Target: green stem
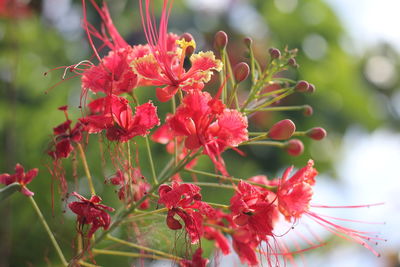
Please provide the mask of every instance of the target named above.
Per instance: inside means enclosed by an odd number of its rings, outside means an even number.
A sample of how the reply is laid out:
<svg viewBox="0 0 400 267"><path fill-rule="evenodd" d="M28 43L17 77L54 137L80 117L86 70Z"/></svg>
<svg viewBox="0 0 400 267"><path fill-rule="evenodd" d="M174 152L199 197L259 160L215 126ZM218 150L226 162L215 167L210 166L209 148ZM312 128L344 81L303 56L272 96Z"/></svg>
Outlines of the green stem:
<svg viewBox="0 0 400 267"><path fill-rule="evenodd" d="M261 140L268 139L268 132L264 132L266 133L263 133L260 135L250 139L241 143L240 145L245 145L251 143L255 141Z"/></svg>
<svg viewBox="0 0 400 267"><path fill-rule="evenodd" d="M89 263L83 261L79 261L78 263L83 266L90 267L99 267L101 266Z"/></svg>
<svg viewBox="0 0 400 267"><path fill-rule="evenodd" d="M237 84L236 82L233 87L233 89L230 96L227 107L230 107L232 103L235 98L237 91L237 90L239 86L238 82Z"/></svg>
<svg viewBox="0 0 400 267"><path fill-rule="evenodd" d="M149 162L152 174L152 176L154 184L157 184L157 177L154 165L154 163L151 150L148 136L145 137L146 142L146 146Z"/></svg>
<svg viewBox="0 0 400 267"><path fill-rule="evenodd" d="M182 258L166 253L161 251L150 248L143 246L130 242L114 237L110 235L107 235L107 239L108 239L115 242L131 247L148 252L152 253L157 254L166 258L176 261L182 260Z"/></svg>
<svg viewBox="0 0 400 267"><path fill-rule="evenodd" d="M178 137L174 136L174 158L175 166L177 165L178 159L178 145L177 138ZM173 96L172 99L171 103L172 105L172 113L175 114L176 110L176 105L175 96Z"/></svg>
<svg viewBox="0 0 400 267"><path fill-rule="evenodd" d="M248 135L251 136L256 136L263 135L267 134L267 132L248 132Z"/></svg>
<svg viewBox="0 0 400 267"><path fill-rule="evenodd" d="M215 183L199 182L195 182L193 183L199 186L212 187L219 188L232 189L236 189L231 185Z"/></svg>
<svg viewBox="0 0 400 267"><path fill-rule="evenodd" d="M236 230L232 229L218 225L214 224L206 223L203 224L206 226L207 226L215 228L227 233L230 234L234 233L235 231Z"/></svg>
<svg viewBox="0 0 400 267"><path fill-rule="evenodd" d="M293 93L294 91L295 90L291 89L286 92L276 97L271 100L264 103L260 105L256 108L254 109L250 109L253 111L249 112L246 112L246 114L250 114L258 111L286 97Z"/></svg>
<svg viewBox="0 0 400 267"><path fill-rule="evenodd" d="M136 253L121 251L110 250L98 249L94 249L91 251L95 254L111 255L118 256L123 256L137 258L147 258L159 260L163 260L166 258L150 254L146 254Z"/></svg>
<svg viewBox="0 0 400 267"><path fill-rule="evenodd" d="M293 136L305 136L307 132L305 131L297 131L293 133Z"/></svg>
<svg viewBox="0 0 400 267"><path fill-rule="evenodd" d="M281 106L277 107L269 107L256 110L258 111L293 111L304 110L305 107L303 106ZM245 112L250 113L248 112L252 112L255 110L250 109L246 109Z"/></svg>
<svg viewBox="0 0 400 267"><path fill-rule="evenodd" d="M56 250L59 257L63 265L64 266L68 266L68 263L65 258L55 238L46 221L43 215L33 197L28 197L32 205L47 233L53 245Z"/></svg>
<svg viewBox="0 0 400 267"><path fill-rule="evenodd" d="M92 195L96 195L95 189L93 183L91 174L89 170L88 164L86 158L85 153L81 144L79 142L77 145L79 150L82 161L83 166L87 177L90 190Z"/></svg>
<svg viewBox="0 0 400 267"><path fill-rule="evenodd" d="M221 95L221 99L222 103L226 103L227 93L227 85L225 81L226 77L226 67L225 56L226 58L225 51L225 47L224 49L220 49L221 60L223 64L223 68L221 72L219 73L220 79L220 86L224 85L223 86L223 87Z"/></svg>
<svg viewBox="0 0 400 267"><path fill-rule="evenodd" d="M203 201L204 202L210 205L211 206L212 206L223 209L229 209L229 206L227 205L216 203L209 202Z"/></svg>
<svg viewBox="0 0 400 267"><path fill-rule="evenodd" d="M257 98L264 98L270 96L272 96L278 94L283 93L291 89L292 88L284 88L280 89L268 92L257 96Z"/></svg>
<svg viewBox="0 0 400 267"><path fill-rule="evenodd" d="M146 212L141 213L143 214L134 215L128 218L127 221L133 221L138 219L139 218L145 217L151 215L157 214L165 212L169 211L168 210L167 208L160 208L162 209L157 209L152 211Z"/></svg>
<svg viewBox="0 0 400 267"><path fill-rule="evenodd" d="M235 87L234 86L236 82L234 78L232 67L231 65L229 56L226 50L226 49L224 50L225 56L225 64L226 68L228 71L229 78L231 85L231 87ZM227 98L227 95L226 96Z"/></svg>
<svg viewBox="0 0 400 267"><path fill-rule="evenodd" d="M193 173L203 175L205 176L218 178L222 180L232 181L233 182L237 182L237 183L243 180L244 179L241 179L233 177L229 177L221 175L215 174L197 170L189 169L184 169L184 171L191 173ZM247 183L265 188L271 191L276 191L276 187L272 186L268 186L263 184L256 183L251 181L245 180Z"/></svg>
<svg viewBox="0 0 400 267"><path fill-rule="evenodd" d="M252 142L248 142L240 144L240 146L243 145L256 145L271 146L276 147L283 148L285 147L285 143L273 141L256 141Z"/></svg>

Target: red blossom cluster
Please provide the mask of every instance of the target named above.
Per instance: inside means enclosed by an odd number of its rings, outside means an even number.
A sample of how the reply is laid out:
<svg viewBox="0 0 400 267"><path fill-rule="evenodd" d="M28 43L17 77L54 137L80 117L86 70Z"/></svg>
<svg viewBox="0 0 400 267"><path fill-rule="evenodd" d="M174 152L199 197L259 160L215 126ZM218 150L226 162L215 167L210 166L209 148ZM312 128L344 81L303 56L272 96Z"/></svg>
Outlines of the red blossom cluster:
<svg viewBox="0 0 400 267"><path fill-rule="evenodd" d="M265 256L268 266L276 266L283 260L291 260L296 251L291 251L276 231L277 226L283 223L296 223L306 216L311 218L330 232L363 245L377 254L367 242L378 239L368 233L343 227L314 212L311 202L317 171L312 160L288 178L294 167L289 167L279 179L269 180L261 174L246 180L230 177L228 170L230 165L223 160L223 153L231 148L243 156L239 146L254 145L278 147L286 150L289 155L298 156L304 151L304 145L300 140L291 138L298 135L321 141L326 135L324 128L316 127L306 131L297 131L294 122L288 119L282 120L269 127L269 131L249 132L249 124L257 125L257 121L266 108L274 108L280 100L294 93L312 93L316 88L307 82L280 78L280 73L288 68L297 66L295 59L296 50L286 50L271 49L269 62L263 70L252 54L251 39L247 38L245 42L250 51L251 68L243 61L232 67L227 52L228 36L223 32L217 32L215 43L220 59L211 51L196 53L196 42L190 34L176 35L167 31L172 1L163 0L160 22L156 22L151 0L138 0L142 22L147 43L133 46L127 43L116 30L105 2L101 7L93 0L89 0L102 20L101 32L89 23L86 16L86 1L82 0L84 13L83 24L97 63L85 60L66 69L81 76L82 102L87 102L74 126L68 115L66 106L58 108L65 113L66 120L53 129L53 143L48 153L53 160L52 174L60 180L63 195L67 193L65 173L62 168L62 161L78 150L92 196L88 199L75 192L71 194L80 200L71 202L67 205L77 216L78 232L90 240L101 227L105 232L94 242L94 246L106 236L111 240L120 240L106 235L116 228L123 225L133 226L135 236L140 232L140 219L148 215L165 212L166 227L184 232L195 253L184 253L184 258L172 256L166 257L178 261L181 266L206 266L208 262L201 246L202 238L213 241L216 248L226 255L235 251L242 263L252 266L261 265L260 255ZM90 134L99 136L101 145L106 139L113 148L110 158L114 168L106 179L116 186L117 197L125 204L112 220L108 212L113 212L113 208L100 204L102 199L97 195L84 150L89 144ZM232 189L229 203L220 204L204 201L201 192L201 182L188 182L187 173L214 176L215 182L202 185ZM0 174L0 182L7 185L16 182L22 185L22 192L28 196L34 195L25 187L37 173L36 168L25 174L21 165L16 165L16 175ZM137 146L136 140L146 137L148 163L153 180L149 181L142 173L140 152L132 153L130 144ZM163 166L153 160L149 140L166 145L167 152L172 155L171 161ZM205 155L215 168L215 174L195 170L199 155ZM124 241L117 241L121 244L138 248L143 258L149 257L149 253L156 253L159 258L167 253ZM215 72L221 72L220 86L216 93L206 91ZM148 86L154 87L156 99L140 99L137 92ZM173 107L170 113L159 116L156 109L159 102L171 102ZM102 58L94 44L94 37L108 50ZM303 105L286 109L303 111L308 115L312 114L311 106ZM238 88L245 82L250 89L239 95ZM85 259L85 253L79 250L74 260ZM103 250L92 250L100 255ZM88 231L84 230L85 225L90 227Z"/></svg>

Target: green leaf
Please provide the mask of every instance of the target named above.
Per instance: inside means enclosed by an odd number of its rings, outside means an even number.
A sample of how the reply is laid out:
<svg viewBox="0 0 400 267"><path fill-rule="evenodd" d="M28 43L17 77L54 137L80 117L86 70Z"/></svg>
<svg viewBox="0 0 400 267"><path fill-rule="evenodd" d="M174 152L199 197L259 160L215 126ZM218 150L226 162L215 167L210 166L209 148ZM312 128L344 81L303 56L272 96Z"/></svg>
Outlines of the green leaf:
<svg viewBox="0 0 400 267"><path fill-rule="evenodd" d="M22 186L18 183L13 183L1 189L0 190L0 201L2 201L7 198L11 196L14 193L18 191L20 191L21 187Z"/></svg>

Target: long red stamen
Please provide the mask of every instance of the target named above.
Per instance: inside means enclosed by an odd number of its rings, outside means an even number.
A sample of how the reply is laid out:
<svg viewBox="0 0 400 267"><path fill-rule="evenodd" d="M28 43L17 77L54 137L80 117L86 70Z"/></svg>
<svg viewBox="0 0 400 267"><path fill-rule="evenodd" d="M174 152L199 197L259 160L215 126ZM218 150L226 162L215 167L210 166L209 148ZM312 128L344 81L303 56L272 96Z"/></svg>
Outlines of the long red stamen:
<svg viewBox="0 0 400 267"><path fill-rule="evenodd" d="M101 59L94 44L89 31L87 17L86 5L86 1L84 0L82 0L83 16L84 27L88 38L89 43L91 47L94 52L94 53L99 61L100 63L101 61Z"/></svg>
<svg viewBox="0 0 400 267"><path fill-rule="evenodd" d="M333 234L350 241L352 240L361 245L365 247L378 257L381 255L369 245L366 241L377 240L384 241L384 239L377 237L373 237L362 234L372 234L369 232L359 231L338 225L328 221L324 219L316 214L312 212L305 213L314 221L320 225Z"/></svg>
<svg viewBox="0 0 400 267"><path fill-rule="evenodd" d="M159 64L164 73L170 81L170 85L176 85L179 81L172 69L170 60L168 56L167 37L168 23L173 1L163 0L163 6L159 24L159 29L157 33L157 25L154 13L149 11L153 9L151 5L151 0L145 0L145 5L143 8L143 0L139 0L139 5L143 29L147 41L150 46L153 55Z"/></svg>
<svg viewBox="0 0 400 267"><path fill-rule="evenodd" d="M341 206L322 205L311 204L310 206L314 208L368 208L374 206L384 205L386 203L382 202L380 203L369 204L359 205Z"/></svg>
<svg viewBox="0 0 400 267"><path fill-rule="evenodd" d="M319 216L331 219L343 221L352 222L367 224L386 224L383 222L372 222L357 220L341 218L330 216L326 215L318 214Z"/></svg>

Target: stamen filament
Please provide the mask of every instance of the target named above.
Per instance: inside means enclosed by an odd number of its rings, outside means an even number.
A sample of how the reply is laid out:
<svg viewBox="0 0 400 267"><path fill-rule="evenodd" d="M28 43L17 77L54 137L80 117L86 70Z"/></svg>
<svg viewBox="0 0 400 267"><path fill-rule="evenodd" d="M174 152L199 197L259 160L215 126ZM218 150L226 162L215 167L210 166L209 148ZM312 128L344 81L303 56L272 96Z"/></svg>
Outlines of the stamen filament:
<svg viewBox="0 0 400 267"><path fill-rule="evenodd" d="M112 255L119 256L123 256L137 258L148 258L158 260L162 260L167 259L164 257L158 256L150 254L135 253L122 251L109 250L99 249L94 249L91 251L95 254ZM178 258L174 260L181 259L179 258ZM166 258L168 259L170 259L170 258Z"/></svg>

